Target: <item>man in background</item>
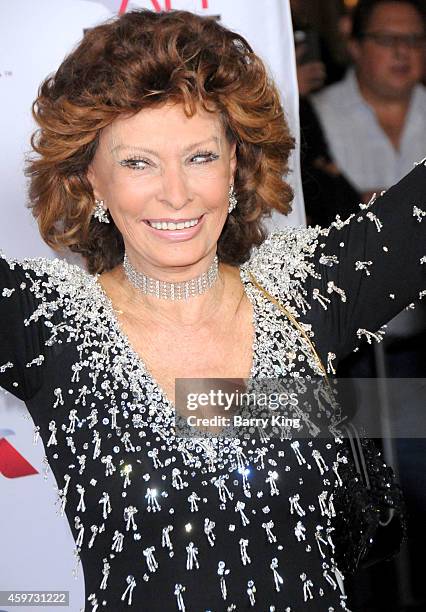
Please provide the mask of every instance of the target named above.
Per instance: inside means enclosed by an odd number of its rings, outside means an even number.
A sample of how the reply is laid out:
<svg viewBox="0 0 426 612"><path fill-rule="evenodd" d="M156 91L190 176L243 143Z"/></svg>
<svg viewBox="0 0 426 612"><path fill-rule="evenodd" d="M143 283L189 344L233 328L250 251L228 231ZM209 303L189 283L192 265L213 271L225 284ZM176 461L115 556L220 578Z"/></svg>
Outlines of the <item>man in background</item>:
<svg viewBox="0 0 426 612"><path fill-rule="evenodd" d="M389 188L411 170L415 162L426 158L426 89L421 83L424 72L426 41L425 0L361 0L354 12L349 48L354 66L349 69L343 80L312 96L311 100L321 124L332 160L357 191L364 202L368 202L373 193ZM426 444L423 439L405 440L396 441L396 461L409 513L409 559L410 587L402 595L405 602L413 596L418 602L409 610L425 610L426 590L423 576L418 568L423 567L426 542L424 519L426 508ZM426 378L426 320L423 302L418 302L414 311L404 311L389 323L385 338L386 350L385 354L386 374L391 377ZM342 362L337 375L359 377L384 376L374 348L366 345ZM395 596L392 586L405 581L401 579L395 580L390 570L380 565L369 578L377 601L390 610ZM354 585L354 602L364 589L362 583ZM371 609L363 602L358 602L362 610ZM406 557L399 563L407 569ZM401 406L404 415L410 406ZM423 209L425 203L418 203Z"/></svg>
<svg viewBox="0 0 426 612"><path fill-rule="evenodd" d="M425 56L425 5L423 0L360 0L353 16L352 34L349 47L354 64L342 81L327 88L312 97L312 101L323 128L333 160L355 188L363 195L363 199L368 201L372 192L380 191L399 181L413 166L415 162L426 156L426 89L421 83L423 75Z"/></svg>
<svg viewBox="0 0 426 612"><path fill-rule="evenodd" d="M299 95L299 109L301 144L301 172L307 224L328 227L338 213L346 218L358 205L360 196L341 173L331 158L321 126L309 100L309 95L320 89L323 85L341 79L346 69L346 55L342 53L343 41L336 37L339 14L332 0L325 3L318 0L290 0L292 15L295 46ZM329 32L333 32L333 47L329 46L330 40ZM336 62L336 57L340 57L340 62Z"/></svg>
<svg viewBox="0 0 426 612"><path fill-rule="evenodd" d="M411 170L415 162L426 157L426 89L422 82L425 60L426 38L426 12L424 0L360 0L353 14L352 32L349 47L354 63L343 80L312 96L312 104L320 121L332 160L342 174L360 195L360 199L367 203L373 194L388 188ZM418 355L424 348L425 338L416 336L426 329L424 308L420 302L413 312L404 312L388 325L387 336L394 341L388 361L389 376L422 377L426 375L426 364ZM365 359L355 358L347 374L360 377L376 375L371 365L371 352L364 351Z"/></svg>

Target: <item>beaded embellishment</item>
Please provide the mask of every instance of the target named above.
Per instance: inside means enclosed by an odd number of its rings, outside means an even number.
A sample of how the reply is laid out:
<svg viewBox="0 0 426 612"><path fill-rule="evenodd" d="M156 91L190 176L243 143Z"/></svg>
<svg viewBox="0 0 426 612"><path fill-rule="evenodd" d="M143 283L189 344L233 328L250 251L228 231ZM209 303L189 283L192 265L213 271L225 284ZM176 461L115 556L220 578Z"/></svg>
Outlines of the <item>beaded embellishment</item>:
<svg viewBox="0 0 426 612"><path fill-rule="evenodd" d="M205 571L216 563L217 595L227 610L238 609L243 601L255 609L259 601L271 610L296 609L291 606L315 598L329 600L326 593L337 592L332 599L347 610L343 582L336 579L331 526L334 479L328 467L336 457L335 445L306 442L293 450L286 439L266 439L254 446L248 440L180 438L174 437L175 410L151 376L119 327L112 305L94 277L63 261L38 259L21 262L40 304L25 325L44 324L48 332L45 345L60 355L71 349L76 357L70 371L49 377L51 400L48 423L38 426L46 445L46 455L58 482L58 510L67 516L75 537L76 573L82 558L85 572L89 563L99 563L86 577L88 605L93 612L115 604L109 595L111 585L119 589L120 601L131 607L143 596L144 584L158 584L157 588L170 588L170 609L191 610L198 591L185 576ZM241 277L253 306L255 334L251 377L320 374L305 341L261 296L248 280L249 269L276 291L276 268L280 266L280 298L294 297L300 309L307 304L303 291L303 275L295 280L290 266L283 269L283 258L290 262L296 253L313 254L318 230L287 231L269 238L248 264L241 267ZM285 551L290 545L299 548L297 583ZM124 557L134 559L132 572L119 578ZM256 557L260 546L270 555L263 569ZM51 355L41 355L26 365L49 363ZM322 564L328 568L313 575L309 568ZM173 584L163 581L170 570L175 577ZM286 514L291 522L284 525L281 517ZM97 571L97 587L92 576Z"/></svg>

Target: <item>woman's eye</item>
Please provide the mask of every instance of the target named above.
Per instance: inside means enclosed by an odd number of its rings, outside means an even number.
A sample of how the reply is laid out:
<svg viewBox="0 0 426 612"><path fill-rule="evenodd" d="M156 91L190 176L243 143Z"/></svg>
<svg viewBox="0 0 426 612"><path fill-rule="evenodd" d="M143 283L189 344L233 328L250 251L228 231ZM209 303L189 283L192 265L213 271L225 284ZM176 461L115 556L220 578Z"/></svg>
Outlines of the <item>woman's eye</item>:
<svg viewBox="0 0 426 612"><path fill-rule="evenodd" d="M131 169L138 170L142 170L149 166L148 162L146 160L140 159L134 158L136 159L126 159L119 162L122 167L127 167Z"/></svg>
<svg viewBox="0 0 426 612"><path fill-rule="evenodd" d="M197 163L195 164L199 164L211 162L217 160L220 156L216 154L211 152L199 152L191 157L191 161Z"/></svg>
<svg viewBox="0 0 426 612"><path fill-rule="evenodd" d="M120 166L136 170L143 170L152 165L146 160L138 158L129 158L119 162ZM216 154L211 152L200 152L190 157L190 163L201 164L208 163L217 160L220 156Z"/></svg>

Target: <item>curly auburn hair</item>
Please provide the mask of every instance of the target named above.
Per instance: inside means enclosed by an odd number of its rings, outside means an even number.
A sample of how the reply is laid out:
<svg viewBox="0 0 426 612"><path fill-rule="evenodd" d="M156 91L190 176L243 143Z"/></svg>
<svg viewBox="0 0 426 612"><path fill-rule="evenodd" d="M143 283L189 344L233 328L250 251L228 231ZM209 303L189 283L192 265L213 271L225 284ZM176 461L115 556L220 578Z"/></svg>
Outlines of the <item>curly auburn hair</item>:
<svg viewBox="0 0 426 612"><path fill-rule="evenodd" d="M169 102L182 104L189 117L199 108L219 113L229 140L236 143L237 167L234 186L239 205L228 217L219 239L217 253L220 260L236 266L247 260L252 246L261 244L267 235L261 219L271 214L272 209L288 215L293 194L283 177L288 172L287 161L294 144L287 125L277 90L269 78L264 65L243 37L227 29L209 17L201 17L186 11L176 11L157 13L146 10L135 10L88 30L79 45L66 58L57 71L42 83L33 106L33 114L39 128L32 136L31 143L35 153L27 162L26 174L30 178L29 205L45 242L55 250L66 248L83 255L90 273L100 273L111 269L123 261L124 247L122 236L112 220L108 225L93 219L94 194L86 174L98 145L100 131L120 116L130 116L146 108L157 107Z"/></svg>

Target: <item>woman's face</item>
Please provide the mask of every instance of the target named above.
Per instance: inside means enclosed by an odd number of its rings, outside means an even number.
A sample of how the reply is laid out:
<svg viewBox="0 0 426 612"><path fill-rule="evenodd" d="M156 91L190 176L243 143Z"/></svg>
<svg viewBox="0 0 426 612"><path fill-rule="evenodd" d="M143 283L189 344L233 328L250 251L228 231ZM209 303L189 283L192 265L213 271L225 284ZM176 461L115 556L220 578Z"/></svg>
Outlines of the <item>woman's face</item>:
<svg viewBox="0 0 426 612"><path fill-rule="evenodd" d="M158 108L142 110L133 117L118 119L102 131L98 148L88 174L96 198L103 200L124 240L126 250L132 262L149 275L167 278L167 272L185 272L186 265L204 270L216 251L216 245L227 217L229 187L233 182L236 165L235 145L229 143L218 115L200 110L190 119L186 116L181 105L168 104Z"/></svg>

